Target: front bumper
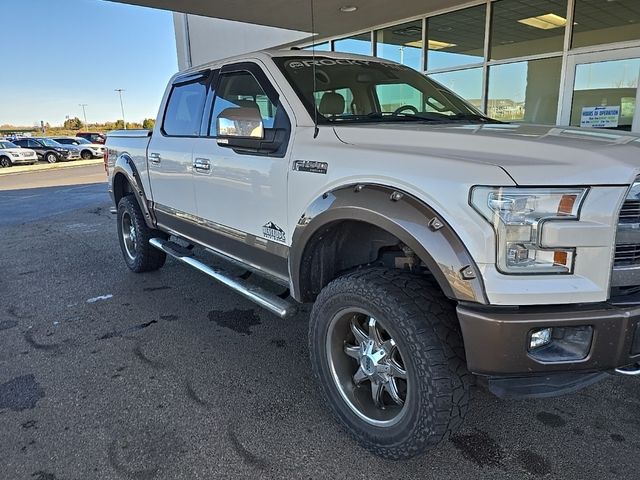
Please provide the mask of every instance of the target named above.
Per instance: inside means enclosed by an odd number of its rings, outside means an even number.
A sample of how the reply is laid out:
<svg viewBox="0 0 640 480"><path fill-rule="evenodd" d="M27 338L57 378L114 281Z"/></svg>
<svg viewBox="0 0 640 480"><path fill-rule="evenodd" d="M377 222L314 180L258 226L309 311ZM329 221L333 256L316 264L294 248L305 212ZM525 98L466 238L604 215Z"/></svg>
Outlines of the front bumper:
<svg viewBox="0 0 640 480"><path fill-rule="evenodd" d="M477 308L459 304L457 311L463 335L468 368L471 372L479 375L520 377L530 375L566 372L603 372L640 362L640 305L622 307L609 304L600 304L596 306L578 305L502 308ZM592 326L593 334L586 356L580 360L564 361L539 361L528 350L530 331L546 327L560 328Z"/></svg>
<svg viewBox="0 0 640 480"><path fill-rule="evenodd" d="M38 159L36 155L32 157L23 157L17 158L13 157L11 158L12 164L16 165L23 164L30 164L37 163Z"/></svg>

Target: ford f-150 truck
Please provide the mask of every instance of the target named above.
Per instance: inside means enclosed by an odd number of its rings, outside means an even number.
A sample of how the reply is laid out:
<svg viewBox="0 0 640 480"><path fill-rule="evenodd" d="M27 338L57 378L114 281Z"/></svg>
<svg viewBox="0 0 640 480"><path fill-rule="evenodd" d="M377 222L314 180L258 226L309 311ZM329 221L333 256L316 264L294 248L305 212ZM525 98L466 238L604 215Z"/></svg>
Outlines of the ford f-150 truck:
<svg viewBox="0 0 640 480"><path fill-rule="evenodd" d="M290 50L260 52L200 66L174 75L167 87L153 131L118 131L108 134L106 164L124 261L134 273L159 269L169 255L219 281L282 318L293 315L298 302L313 302L309 330L309 359L327 404L341 423L363 446L384 457L398 459L413 456L449 437L466 415L472 383L481 383L500 397L545 397L574 391L612 374L640 374L640 139L632 133L505 123L492 120L433 80L402 65L377 58ZM213 253L248 273L235 277L209 260ZM251 272L271 280L256 287Z"/></svg>

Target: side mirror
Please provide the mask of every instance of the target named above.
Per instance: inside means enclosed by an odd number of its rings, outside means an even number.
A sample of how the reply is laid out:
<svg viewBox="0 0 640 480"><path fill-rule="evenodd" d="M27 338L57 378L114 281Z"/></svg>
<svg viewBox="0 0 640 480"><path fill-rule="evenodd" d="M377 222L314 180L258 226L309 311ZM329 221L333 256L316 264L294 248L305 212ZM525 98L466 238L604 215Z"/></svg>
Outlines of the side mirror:
<svg viewBox="0 0 640 480"><path fill-rule="evenodd" d="M227 138L238 138L262 140L264 137L264 128L261 115L259 110L255 108L249 108L239 107L237 108L228 108L222 111L217 118L217 127L218 137Z"/></svg>

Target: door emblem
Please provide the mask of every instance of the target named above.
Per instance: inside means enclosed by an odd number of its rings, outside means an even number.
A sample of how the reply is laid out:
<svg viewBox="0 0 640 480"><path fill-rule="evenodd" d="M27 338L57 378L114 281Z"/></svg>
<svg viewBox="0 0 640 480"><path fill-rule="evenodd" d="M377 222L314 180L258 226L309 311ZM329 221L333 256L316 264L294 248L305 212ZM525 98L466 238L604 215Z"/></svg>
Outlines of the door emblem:
<svg viewBox="0 0 640 480"><path fill-rule="evenodd" d="M269 222L263 226L263 236L268 239L280 242L286 242L285 232L273 222Z"/></svg>
<svg viewBox="0 0 640 480"><path fill-rule="evenodd" d="M293 169L296 171L314 173L323 174L327 174L328 168L328 163L324 162L304 160L296 160L293 164Z"/></svg>

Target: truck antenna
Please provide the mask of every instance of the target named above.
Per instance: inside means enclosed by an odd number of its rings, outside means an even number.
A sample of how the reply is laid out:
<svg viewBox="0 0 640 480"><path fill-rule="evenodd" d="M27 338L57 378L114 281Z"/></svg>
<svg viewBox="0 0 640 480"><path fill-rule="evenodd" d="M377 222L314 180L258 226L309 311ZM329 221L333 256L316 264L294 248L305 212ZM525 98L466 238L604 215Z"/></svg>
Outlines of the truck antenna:
<svg viewBox="0 0 640 480"><path fill-rule="evenodd" d="M313 86L313 90L312 95L314 107L314 133L313 138L316 139L319 133L318 122L318 108L316 96L317 85L316 72L316 66L315 49L316 45L315 30L314 0L310 0L311 14L311 32L313 37L312 42L312 64Z"/></svg>

